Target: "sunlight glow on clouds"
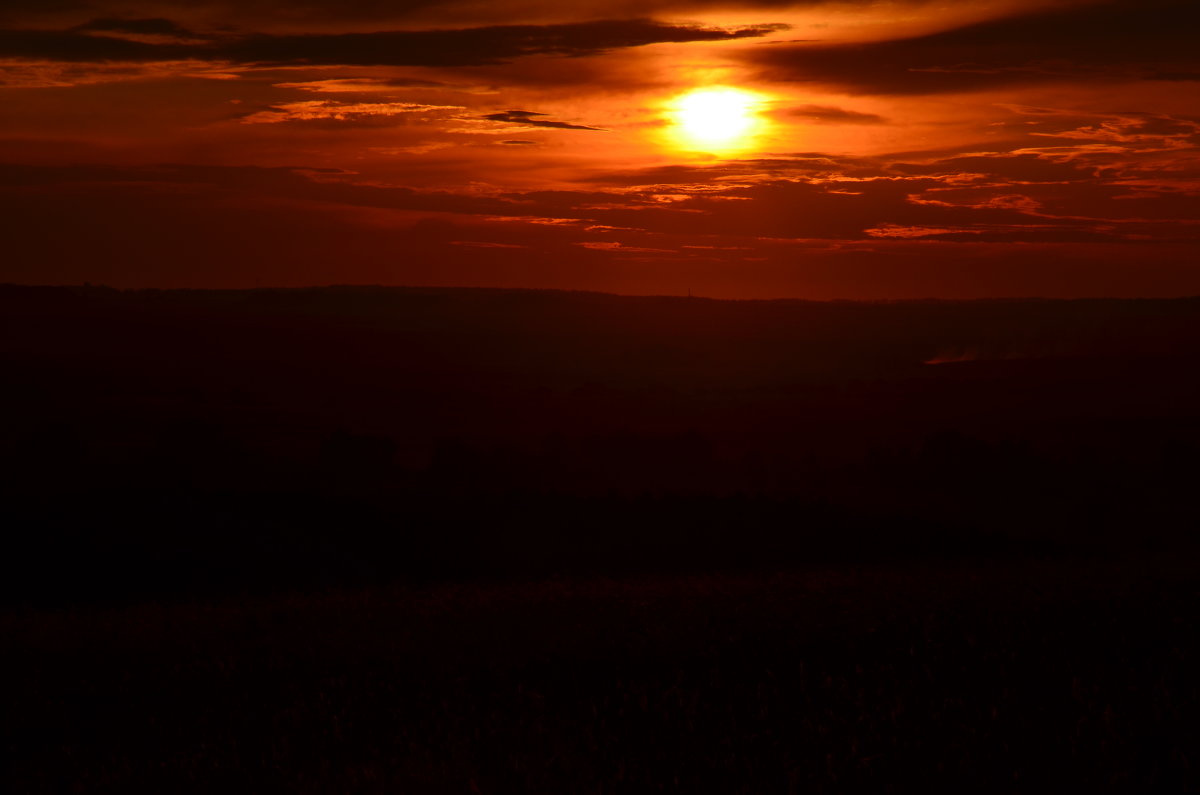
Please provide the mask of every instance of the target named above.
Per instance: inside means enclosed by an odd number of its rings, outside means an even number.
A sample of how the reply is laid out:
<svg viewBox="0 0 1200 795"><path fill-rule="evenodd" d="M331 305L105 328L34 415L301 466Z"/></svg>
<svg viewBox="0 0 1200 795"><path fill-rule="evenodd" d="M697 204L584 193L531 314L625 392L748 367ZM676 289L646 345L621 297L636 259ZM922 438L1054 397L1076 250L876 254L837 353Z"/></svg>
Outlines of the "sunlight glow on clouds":
<svg viewBox="0 0 1200 795"><path fill-rule="evenodd" d="M715 295L804 296L1188 294L1200 288L1200 119L1195 100L1200 58L1194 39L1200 8L1193 0L1000 0L948 6L914 0L786 3L691 0L588 4L346 1L104 0L51 4L14 0L0 15L0 215L8 248L0 279L216 286L237 283L249 265L273 258L280 282L478 283L667 289L677 278ZM170 257L202 227L221 255L204 260ZM637 255L644 269L608 279Z"/></svg>

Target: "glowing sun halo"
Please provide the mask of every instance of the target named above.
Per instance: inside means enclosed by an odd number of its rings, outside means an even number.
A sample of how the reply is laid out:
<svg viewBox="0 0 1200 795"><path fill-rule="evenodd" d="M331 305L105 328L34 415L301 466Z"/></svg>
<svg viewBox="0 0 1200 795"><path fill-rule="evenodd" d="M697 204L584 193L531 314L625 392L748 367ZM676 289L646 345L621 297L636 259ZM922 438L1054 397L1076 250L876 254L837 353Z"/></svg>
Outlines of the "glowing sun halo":
<svg viewBox="0 0 1200 795"><path fill-rule="evenodd" d="M671 104L670 114L674 122L673 136L679 145L687 148L718 152L732 151L748 147L763 124L757 113L763 99L757 94L739 89L726 87L711 87L691 91L674 99Z"/></svg>

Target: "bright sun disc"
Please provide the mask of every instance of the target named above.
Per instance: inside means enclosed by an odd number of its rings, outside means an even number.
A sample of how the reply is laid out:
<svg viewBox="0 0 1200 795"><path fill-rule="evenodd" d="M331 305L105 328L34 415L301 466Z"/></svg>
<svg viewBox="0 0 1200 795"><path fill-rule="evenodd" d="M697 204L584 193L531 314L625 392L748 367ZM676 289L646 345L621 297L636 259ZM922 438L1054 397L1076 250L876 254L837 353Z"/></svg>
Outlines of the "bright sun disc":
<svg viewBox="0 0 1200 795"><path fill-rule="evenodd" d="M745 148L762 124L757 112L762 101L759 95L735 88L716 87L694 90L673 100L671 114L675 123L674 135L680 144L689 148L723 151Z"/></svg>

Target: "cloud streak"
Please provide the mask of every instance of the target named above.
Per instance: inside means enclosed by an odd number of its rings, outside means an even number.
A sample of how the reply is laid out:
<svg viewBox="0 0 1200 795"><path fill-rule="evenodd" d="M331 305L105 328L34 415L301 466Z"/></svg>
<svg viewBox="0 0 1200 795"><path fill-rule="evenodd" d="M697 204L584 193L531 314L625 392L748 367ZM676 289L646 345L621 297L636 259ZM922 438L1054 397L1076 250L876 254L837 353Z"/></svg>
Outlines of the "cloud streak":
<svg viewBox="0 0 1200 795"><path fill-rule="evenodd" d="M829 86L857 92L885 95L933 94L974 91L1068 80L1186 79L1200 71L1200 50L1196 49L1194 32L1200 25L1200 6L1190 0L1117 0L1096 5L1078 5L973 24L947 31L896 40L835 44L804 43L752 50L743 56L772 80Z"/></svg>
<svg viewBox="0 0 1200 795"><path fill-rule="evenodd" d="M314 100L287 103L248 115L240 120L245 124L278 123L300 121L323 121L328 120L341 121L368 118L389 117L405 114L452 111L462 111L462 106L420 104L414 103L347 103L324 100Z"/></svg>
<svg viewBox="0 0 1200 795"><path fill-rule="evenodd" d="M0 30L0 58L30 58L82 62L205 60L240 64L380 66L427 66L442 67L496 65L525 56L539 55L576 57L661 43L712 42L758 38L779 29L774 25L725 28L634 19L598 21L555 25L510 25L444 30L387 31L360 33L284 35L258 34L225 36L201 43L153 43L74 30ZM165 20L151 20L153 29L172 24Z"/></svg>
<svg viewBox="0 0 1200 795"><path fill-rule="evenodd" d="M547 114L520 110L509 110L502 112L485 115L479 118L484 120L519 125L525 127L540 127L558 129L598 131L602 132L603 128L576 124L539 118Z"/></svg>
<svg viewBox="0 0 1200 795"><path fill-rule="evenodd" d="M822 124L865 124L869 125L882 124L888 122L885 118L875 114L859 112L838 107L818 105L804 105L782 109L775 114L786 117L796 118L813 123Z"/></svg>

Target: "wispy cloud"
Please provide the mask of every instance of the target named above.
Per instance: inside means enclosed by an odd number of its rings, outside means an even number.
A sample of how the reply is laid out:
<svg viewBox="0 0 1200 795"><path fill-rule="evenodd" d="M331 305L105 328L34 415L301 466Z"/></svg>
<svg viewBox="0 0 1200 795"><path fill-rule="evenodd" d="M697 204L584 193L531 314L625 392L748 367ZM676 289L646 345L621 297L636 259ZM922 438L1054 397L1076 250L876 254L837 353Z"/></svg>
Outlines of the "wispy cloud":
<svg viewBox="0 0 1200 795"><path fill-rule="evenodd" d="M275 87L300 90L313 93L330 94L351 94L394 93L400 90L431 88L445 88L447 84L437 81L403 78L343 77L307 81L275 83Z"/></svg>
<svg viewBox="0 0 1200 795"><path fill-rule="evenodd" d="M781 108L774 113L778 116L797 118L813 123L822 124L883 124L887 122L885 118L876 114L860 112L832 106L810 105Z"/></svg>
<svg viewBox="0 0 1200 795"><path fill-rule="evenodd" d="M245 116L240 121L245 124L254 124L325 120L343 121L428 112L461 111L462 106L442 105L433 105L397 102L383 103L349 103L326 100L312 100L286 103Z"/></svg>
<svg viewBox="0 0 1200 795"><path fill-rule="evenodd" d="M524 127L540 127L557 129L603 131L602 128L540 118L547 114L537 112L518 110L509 110L502 112L489 114L479 117L484 120L518 125Z"/></svg>

